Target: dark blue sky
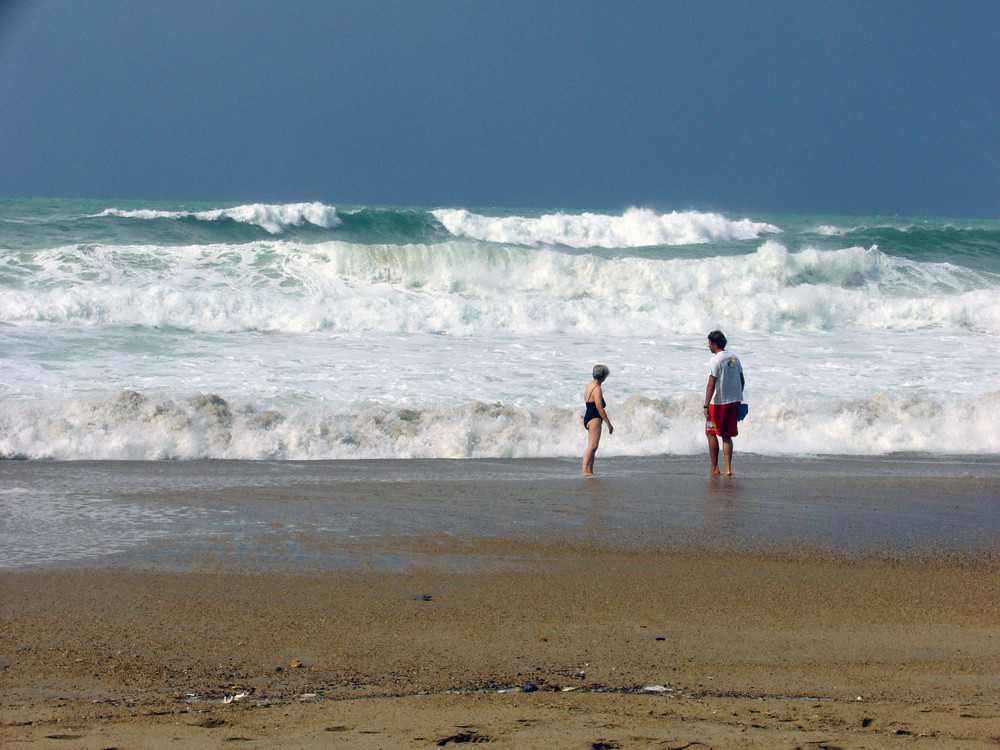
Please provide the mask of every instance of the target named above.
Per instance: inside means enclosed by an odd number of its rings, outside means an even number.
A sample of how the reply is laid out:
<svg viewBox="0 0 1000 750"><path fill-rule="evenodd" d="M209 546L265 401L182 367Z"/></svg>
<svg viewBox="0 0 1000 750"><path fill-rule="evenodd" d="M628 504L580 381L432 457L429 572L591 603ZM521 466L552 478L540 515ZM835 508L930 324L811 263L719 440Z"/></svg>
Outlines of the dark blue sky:
<svg viewBox="0 0 1000 750"><path fill-rule="evenodd" d="M243 0L4 0L0 17L0 196L158 199L615 209L636 205L666 209L1000 217L1000 2L537 2L318 2Z"/></svg>

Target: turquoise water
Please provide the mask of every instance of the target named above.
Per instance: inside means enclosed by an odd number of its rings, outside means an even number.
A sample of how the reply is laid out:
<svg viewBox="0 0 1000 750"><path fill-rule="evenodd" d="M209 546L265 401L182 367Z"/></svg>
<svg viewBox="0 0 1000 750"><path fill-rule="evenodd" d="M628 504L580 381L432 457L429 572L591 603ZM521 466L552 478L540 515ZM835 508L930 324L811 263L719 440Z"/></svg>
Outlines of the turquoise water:
<svg viewBox="0 0 1000 750"><path fill-rule="evenodd" d="M325 206L323 220L315 224L304 207L318 204L287 206L230 206L226 204L24 199L0 199L0 235L5 250L39 250L71 244L107 243L125 245L233 244L279 238L309 243L336 240L366 244L432 244L455 238L435 214L463 209L430 209L401 207ZM844 248L846 239L860 247L878 246L891 254L917 261L948 262L987 272L1000 274L1000 219L986 220L892 217L853 217L767 214L748 217L752 221L776 226L798 246L806 243L824 251ZM694 257L705 254L704 242L680 243L665 230L662 244L632 244L609 248L652 257ZM537 221L547 216L561 215L584 226L588 212L570 214L534 209L469 209L470 214L499 222L515 220ZM744 241L727 242L718 237L711 239L712 253L735 254L753 249ZM578 241L567 225L565 247L597 248ZM527 236L529 246L541 246L544 233L537 231L538 239ZM224 212L219 217L207 218L205 213ZM143 211L160 215L143 217ZM639 231L633 243L640 243Z"/></svg>

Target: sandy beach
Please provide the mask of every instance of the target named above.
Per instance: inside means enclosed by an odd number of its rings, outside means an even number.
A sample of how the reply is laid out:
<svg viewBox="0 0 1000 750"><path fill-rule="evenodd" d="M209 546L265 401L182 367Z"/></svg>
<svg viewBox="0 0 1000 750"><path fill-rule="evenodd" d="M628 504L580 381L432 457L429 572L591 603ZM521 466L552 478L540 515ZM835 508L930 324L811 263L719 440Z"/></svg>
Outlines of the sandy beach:
<svg viewBox="0 0 1000 750"><path fill-rule="evenodd" d="M636 466L608 463L604 489L619 498L603 515L581 506L581 523L508 523L504 533L426 531L337 538L336 549L323 548L324 533L315 530L294 540L294 550L314 548L312 556L262 555L250 566L223 540L217 549L160 538L105 559L7 569L2 573L0 741L7 747L313 747L404 748L479 743L492 747L638 748L727 747L995 747L1000 732L1000 556L957 533L940 543L887 547L877 534L871 547L841 554L818 535L799 545L767 536L747 519L772 516L763 498L774 497L780 482L758 467L734 500L749 536L665 534L669 520L649 534L615 508L643 505L642 496L622 497L621 488L647 482ZM904 481L898 461L872 482L909 486L913 501L892 511L905 539L916 539L913 508L981 501L996 481L938 469ZM593 492L582 479L553 479L535 466L537 485L518 485L539 504L557 508L556 493ZM829 471L821 485L831 507L843 509L844 497L864 498L855 477ZM455 487L430 471L409 484L411 493L455 497ZM58 468L7 464L4 478L30 491L32 472ZM289 548L288 528L271 534L266 522L254 536L256 547ZM805 496L816 478L794 467L792 482ZM144 492L137 467L125 467L135 500ZM483 497L512 487L483 482ZM661 472L647 484L686 481ZM180 464L162 471L195 474L198 467ZM393 496L401 485L385 480L381 493ZM341 562L317 566L324 553ZM826 525L843 529L835 513ZM455 511L476 505L469 497Z"/></svg>

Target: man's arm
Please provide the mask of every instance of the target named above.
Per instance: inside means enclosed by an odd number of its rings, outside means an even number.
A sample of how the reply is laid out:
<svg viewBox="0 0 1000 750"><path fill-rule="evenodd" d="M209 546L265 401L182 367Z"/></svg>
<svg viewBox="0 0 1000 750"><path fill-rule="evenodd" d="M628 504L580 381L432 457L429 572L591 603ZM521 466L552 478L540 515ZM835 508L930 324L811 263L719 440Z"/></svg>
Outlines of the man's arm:
<svg viewBox="0 0 1000 750"><path fill-rule="evenodd" d="M710 375L707 383L705 399L704 404L706 408L711 402L712 397L714 393L717 379L714 375Z"/></svg>

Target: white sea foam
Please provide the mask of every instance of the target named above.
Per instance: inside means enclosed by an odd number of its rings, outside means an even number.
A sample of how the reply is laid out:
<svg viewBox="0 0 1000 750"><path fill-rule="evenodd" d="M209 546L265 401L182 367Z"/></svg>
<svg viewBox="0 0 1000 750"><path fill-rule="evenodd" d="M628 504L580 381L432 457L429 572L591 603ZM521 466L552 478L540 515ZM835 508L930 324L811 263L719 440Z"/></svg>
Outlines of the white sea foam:
<svg viewBox="0 0 1000 750"><path fill-rule="evenodd" d="M293 226L300 226L306 223L329 229L339 226L341 222L334 207L326 206L318 202L274 205L254 204L196 212L167 211L146 209L128 210L111 208L102 212L99 216L114 216L147 220L164 218L171 219L192 218L203 221L216 221L224 219L258 226L273 234L278 234Z"/></svg>
<svg viewBox="0 0 1000 750"><path fill-rule="evenodd" d="M451 403L417 409L380 406L335 407L323 404L264 411L245 403L230 403L217 396L200 396L182 400L128 391L112 397L30 405L9 411L0 427L0 457L75 459L321 459L533 457L577 455L582 449L581 409L551 406L526 407L498 402ZM854 399L795 399L793 403L774 393L753 400L751 417L740 426L740 450L769 455L833 454L882 455L897 452L969 453L969 435L976 435L976 453L1000 452L1000 437L993 428L1000 416L1000 391L979 399L944 401L918 397L894 398L884 394ZM691 393L678 399L658 399L635 395L614 406L615 436L602 442L602 455L689 455L704 452L704 437L699 429L700 397Z"/></svg>
<svg viewBox="0 0 1000 750"><path fill-rule="evenodd" d="M452 235L484 241L524 246L557 245L578 248L631 248L651 246L701 244L716 241L757 239L762 233L776 233L782 231L774 225L745 219L732 220L715 213L677 212L658 214L652 210L633 207L618 215L588 213L576 214L556 213L533 217L510 216L495 217L476 214L463 209L441 209L431 212Z"/></svg>
<svg viewBox="0 0 1000 750"><path fill-rule="evenodd" d="M618 258L456 240L435 245L365 245L336 242L307 245L285 242L183 247L130 246L67 247L37 252L28 260L10 253L0 262L0 273L23 280L0 288L0 323L12 325L140 326L210 333L241 331L435 332L463 336L503 331L527 334L606 332L618 336L696 331L721 325L745 331L830 330L846 327L898 330L953 328L1000 334L1000 278L951 264L919 262L885 255L875 247L792 251L770 239L748 255L694 259Z"/></svg>

